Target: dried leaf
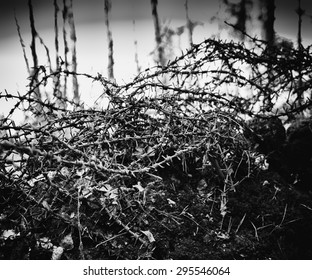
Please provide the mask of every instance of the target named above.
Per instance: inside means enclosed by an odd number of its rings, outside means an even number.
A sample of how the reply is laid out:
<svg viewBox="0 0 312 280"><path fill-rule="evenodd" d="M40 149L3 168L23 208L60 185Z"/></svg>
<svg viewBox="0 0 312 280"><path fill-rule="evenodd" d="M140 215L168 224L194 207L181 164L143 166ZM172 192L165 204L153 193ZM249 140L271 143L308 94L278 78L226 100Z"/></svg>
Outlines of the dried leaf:
<svg viewBox="0 0 312 280"><path fill-rule="evenodd" d="M155 239L152 233L148 230L147 231L143 231L141 230L142 233L148 238L149 242L155 242Z"/></svg>

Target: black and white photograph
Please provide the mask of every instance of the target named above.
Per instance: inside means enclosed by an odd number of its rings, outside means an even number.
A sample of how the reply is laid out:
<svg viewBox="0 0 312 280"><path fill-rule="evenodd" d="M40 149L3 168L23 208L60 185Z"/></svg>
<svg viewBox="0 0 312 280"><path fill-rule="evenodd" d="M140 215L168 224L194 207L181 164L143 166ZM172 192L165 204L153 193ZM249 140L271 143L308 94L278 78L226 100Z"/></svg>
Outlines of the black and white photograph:
<svg viewBox="0 0 312 280"><path fill-rule="evenodd" d="M312 5L310 0L40 0L0 1L0 260L43 260L137 260L215 260L219 261L244 260L275 261L288 260L312 260ZM182 265L175 271L175 275L230 276L230 266L200 267L195 269ZM104 275L102 271L86 267L82 275ZM162 272L154 266L155 277Z"/></svg>

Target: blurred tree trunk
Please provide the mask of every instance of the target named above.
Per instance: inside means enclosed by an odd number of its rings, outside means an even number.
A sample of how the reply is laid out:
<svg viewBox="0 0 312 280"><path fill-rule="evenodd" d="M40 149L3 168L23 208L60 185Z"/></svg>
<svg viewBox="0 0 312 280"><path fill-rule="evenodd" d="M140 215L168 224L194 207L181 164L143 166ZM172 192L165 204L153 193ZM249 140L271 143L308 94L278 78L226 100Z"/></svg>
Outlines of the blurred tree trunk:
<svg viewBox="0 0 312 280"><path fill-rule="evenodd" d="M59 69L60 65L59 56L59 44L58 37L59 33L58 22L58 14L60 9L59 8L58 3L57 5L57 0L53 0L54 12L54 30L55 36L54 40L55 46L55 51L56 65L56 69Z"/></svg>
<svg viewBox="0 0 312 280"><path fill-rule="evenodd" d="M105 19L105 23L107 30L108 50L108 78L109 80L113 80L114 78L114 68L113 47L113 43L112 34L110 28L110 22L109 18L111 11L112 5L111 0L104 0L104 7Z"/></svg>
<svg viewBox="0 0 312 280"><path fill-rule="evenodd" d="M72 57L71 62L71 66L73 74L72 76L73 80L73 90L74 94L73 99L76 104L78 104L80 100L78 82L76 72L77 74L77 61L76 42L77 40L75 27L73 9L73 0L70 0L70 4L68 7L68 20L70 32L70 37L72 46L71 47L71 51Z"/></svg>
<svg viewBox="0 0 312 280"><path fill-rule="evenodd" d="M261 13L259 17L262 22L262 34L263 39L267 41L270 46L273 46L275 42L275 31L274 27L275 17L275 0L260 0L260 9Z"/></svg>
<svg viewBox="0 0 312 280"><path fill-rule="evenodd" d="M68 15L68 8L66 2L66 0L63 0L63 9L62 13L63 21L63 27L62 31L63 35L64 51L64 62L65 70L68 71L69 69L68 54L69 50L67 38L66 26L66 22ZM65 75L64 78L64 83L62 97L63 98L65 102L67 98L67 75Z"/></svg>
<svg viewBox="0 0 312 280"><path fill-rule="evenodd" d="M247 31L246 25L248 18L247 14L247 10L246 6L247 4L247 0L241 0L239 4L237 14L236 12L237 21L235 25L235 26L239 32L240 30L241 32L239 35L241 40L244 40L244 33L248 32Z"/></svg>
<svg viewBox="0 0 312 280"><path fill-rule="evenodd" d="M304 15L305 11L302 9L301 4L301 0L298 0L298 7L296 11L296 12L298 16L298 25L297 42L300 60L301 60L302 56L303 47L302 44L302 16ZM297 100L298 106L301 106L303 102L303 93L304 93L302 89L303 84L303 80L302 73L301 65L299 62L298 67L299 67L298 72L299 72L298 75L297 94Z"/></svg>
<svg viewBox="0 0 312 280"><path fill-rule="evenodd" d="M240 0L240 1L236 3L231 2L228 0L223 0L223 2L227 7L227 11L229 12L230 16L237 20L236 21L233 25L235 34L235 35L239 37L240 40L244 40L245 36L245 35L248 31L247 30L247 21L250 20L250 16L248 14L248 5L252 6L252 1L248 0Z"/></svg>
<svg viewBox="0 0 312 280"><path fill-rule="evenodd" d="M162 44L161 31L158 14L157 10L158 0L151 0L152 11L152 15L154 23L155 35L156 44L157 62L162 66L166 65L165 64L164 50Z"/></svg>
<svg viewBox="0 0 312 280"><path fill-rule="evenodd" d="M141 68L139 63L138 48L138 43L136 37L134 40L135 54L134 59L137 71L137 75L138 74L141 72ZM135 35L135 20L133 20L133 29Z"/></svg>
<svg viewBox="0 0 312 280"><path fill-rule="evenodd" d="M38 101L35 108L32 108L36 115L36 113L40 114L41 111L42 113L41 99L41 95L38 84L39 84L38 77L39 73L38 64L38 60L36 48L36 39L38 38L38 34L35 27L35 21L34 17L32 1L28 0L29 17L31 30L31 45L30 45L33 62L33 66L30 70L30 90L32 90L35 96L34 97L35 100Z"/></svg>
<svg viewBox="0 0 312 280"><path fill-rule="evenodd" d="M67 0L63 0L63 9L62 13L63 19L63 31L64 53L64 60L65 70L69 72L72 76L73 96L73 100L77 105L80 100L78 82L76 72L77 74L77 64L76 43L76 39L77 41L76 35L74 19L73 10L73 1L71 0L68 5ZM68 77L69 73L64 76L64 83L62 95L61 97L66 101L67 97L67 86ZM67 34L67 27L69 30L69 39L68 41ZM71 52L71 57L68 56ZM59 63L59 61L56 62Z"/></svg>
<svg viewBox="0 0 312 280"><path fill-rule="evenodd" d="M29 15L31 31L31 47L30 45L33 61L33 68L38 68L38 59L36 51L36 39L38 35L35 26L35 22L33 10L32 1L30 0L28 0Z"/></svg>
<svg viewBox="0 0 312 280"><path fill-rule="evenodd" d="M260 0L260 13L259 18L261 22L262 30L262 37L267 43L268 51L274 52L273 46L274 46L276 42L276 38L274 25L275 19L275 0ZM268 79L267 83L268 89L266 92L266 96L264 96L264 111L270 111L273 107L273 105L270 88L274 88L274 76L272 72L272 64L268 61L267 67L268 75Z"/></svg>
<svg viewBox="0 0 312 280"><path fill-rule="evenodd" d="M185 5L186 21L186 26L188 34L189 47L190 46L192 46L193 42L193 26L191 21L189 17L188 8L188 0L185 0L185 4L184 7Z"/></svg>
<svg viewBox="0 0 312 280"><path fill-rule="evenodd" d="M193 22L189 17L189 15L188 0L185 0L185 5L184 3L186 18L186 23L185 27L187 31L188 35L189 46L191 47L193 43L193 32L196 26L201 25L203 25L203 23L198 21ZM181 33L181 31L183 32L184 28L181 30L181 26L176 33L178 35L182 34Z"/></svg>
<svg viewBox="0 0 312 280"><path fill-rule="evenodd" d="M54 34L55 54L55 63L56 63L55 67L56 71L62 71L61 66L59 52L59 33L58 18L58 14L60 10L59 6L58 5L57 0L53 0L54 12ZM58 107L63 109L66 108L66 102L64 98L62 98L63 94L61 90L61 73L57 73L53 79L54 88L53 89L53 95L56 99L56 103Z"/></svg>

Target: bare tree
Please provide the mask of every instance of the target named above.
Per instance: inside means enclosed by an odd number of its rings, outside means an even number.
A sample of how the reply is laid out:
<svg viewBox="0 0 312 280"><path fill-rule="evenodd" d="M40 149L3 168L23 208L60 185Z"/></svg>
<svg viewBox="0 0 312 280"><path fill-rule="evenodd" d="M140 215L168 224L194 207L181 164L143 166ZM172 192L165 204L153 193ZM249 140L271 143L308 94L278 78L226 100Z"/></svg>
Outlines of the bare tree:
<svg viewBox="0 0 312 280"><path fill-rule="evenodd" d="M137 71L137 75L138 74L141 72L141 68L139 63L138 52L138 43L136 37L134 40L135 54L134 59ZM133 30L135 34L135 20L133 20Z"/></svg>
<svg viewBox="0 0 312 280"><path fill-rule="evenodd" d="M30 45L33 61L33 68L37 68L38 66L38 59L36 51L36 39L38 35L38 34L35 27L35 21L34 17L32 1L30 0L28 0L29 17L31 30L31 47Z"/></svg>
<svg viewBox="0 0 312 280"><path fill-rule="evenodd" d="M71 0L68 5L66 0L63 0L63 32L64 48L65 66L66 70L71 70L73 74L72 76L73 82L73 90L74 94L73 99L74 102L78 103L80 99L79 94L78 82L77 77L74 73L77 73L77 64L76 43L77 39L76 35L74 19L73 10L73 1ZM70 35L70 41L67 40L67 35L66 26L68 23ZM64 97L66 97L67 83L67 78L65 77L64 93ZM71 52L71 57L70 62L68 56L69 52ZM68 67L71 66L71 69Z"/></svg>
<svg viewBox="0 0 312 280"><path fill-rule="evenodd" d="M184 7L185 5L186 21L186 26L188 31L188 35L189 45L191 46L193 43L193 26L191 21L189 17L188 6L188 0L185 0L185 4Z"/></svg>
<svg viewBox="0 0 312 280"><path fill-rule="evenodd" d="M260 9L261 13L259 16L260 21L261 20L262 24L262 28L263 36L262 34L263 39L267 41L270 46L274 45L275 41L275 31L274 27L275 17L275 0L267 0L261 1L262 0L259 1L260 5Z"/></svg>
<svg viewBox="0 0 312 280"><path fill-rule="evenodd" d="M240 34L241 39L244 39L244 35L242 34L246 33L247 29L246 27L246 23L249 18L247 14L247 10L246 6L247 4L247 0L241 0L237 7L238 8L235 14L234 12L235 17L236 15L237 21L235 25L236 29L242 32Z"/></svg>
<svg viewBox="0 0 312 280"><path fill-rule="evenodd" d="M41 95L38 84L39 82L38 77L39 73L38 64L38 59L36 49L36 39L38 38L38 34L35 27L35 22L33 8L32 1L28 0L29 17L31 30L31 43L30 47L33 60L33 66L31 70L30 71L30 77L31 81L30 84L30 88L33 92L35 96L35 100L37 100L36 107L31 109L35 110L35 115L37 112L41 112L42 108L40 104L41 99ZM27 120L27 115L26 118Z"/></svg>
<svg viewBox="0 0 312 280"><path fill-rule="evenodd" d="M247 21L251 19L250 18L249 14L248 16L249 6L252 6L252 1L248 0L241 0L237 3L230 2L229 0L223 0L224 3L227 7L228 12L229 12L231 17L232 17L237 21L233 24L235 35L237 35L242 40L244 39L245 35L248 31L247 30Z"/></svg>
<svg viewBox="0 0 312 280"><path fill-rule="evenodd" d="M110 22L109 17L111 12L112 6L111 0L104 0L104 7L105 19L105 23L107 30L108 50L108 78L111 80L115 79L114 78L114 72L113 67L114 69L113 47L113 44L112 33L110 29Z"/></svg>
<svg viewBox="0 0 312 280"><path fill-rule="evenodd" d="M262 39L267 42L267 51L274 54L275 51L273 47L276 43L276 38L274 25L275 19L275 0L265 0L263 1L259 0L259 6L260 10L259 19L261 23L261 27ZM273 106L272 97L269 90L266 91L267 94L264 97L264 110L269 111ZM269 81L268 85L272 84L274 80L274 76L273 69L271 61L268 61L267 65L268 71L268 77Z"/></svg>
<svg viewBox="0 0 312 280"><path fill-rule="evenodd" d="M71 63L73 75L72 74L73 82L73 86L74 94L73 98L74 102L78 103L80 99L79 92L78 82L76 72L77 74L77 61L76 42L77 40L75 27L73 9L73 0L70 0L70 3L68 7L68 20L70 31L70 37L72 45L71 50L72 56Z"/></svg>
<svg viewBox="0 0 312 280"><path fill-rule="evenodd" d="M164 49L162 45L161 29L157 10L158 0L151 0L152 11L152 15L154 23L155 35L156 46L157 54L157 62L162 66L166 65L165 64Z"/></svg>
<svg viewBox="0 0 312 280"><path fill-rule="evenodd" d="M192 46L193 42L193 32L195 27L199 25L203 25L203 23L196 21L195 22L190 20L189 16L188 1L189 0L185 0L185 4L184 4L186 16L186 27L188 34L189 47L190 46ZM181 33L178 30L177 34Z"/></svg>
<svg viewBox="0 0 312 280"><path fill-rule="evenodd" d="M63 0L63 9L62 13L63 19L63 31L62 29L63 34L64 52L64 65L66 70L68 70L69 66L68 58L68 54L69 50L67 38L66 23L66 22L68 15L68 8L66 2L66 0ZM64 86L62 96L63 94L64 101L67 97L67 75L65 75L64 78Z"/></svg>
<svg viewBox="0 0 312 280"><path fill-rule="evenodd" d="M60 68L59 67L59 43L58 38L59 34L58 21L58 16L59 10L60 10L58 5L57 0L53 0L54 12L54 30L55 36L54 41L55 45L56 59L56 69Z"/></svg>
<svg viewBox="0 0 312 280"><path fill-rule="evenodd" d="M296 10L296 12L298 16L298 25L297 42L299 54L302 56L303 49L302 42L302 18L305 12L302 8L301 5L301 0L298 0L298 7ZM303 97L303 92L302 88L303 84L303 77L302 72L301 65L298 65L298 80L297 97L298 105L300 106L302 105Z"/></svg>
<svg viewBox="0 0 312 280"><path fill-rule="evenodd" d="M58 14L60 10L59 6L58 5L57 0L53 0L54 12L54 32L55 56L55 60L56 66L54 67L58 70L61 70L60 60L59 51L59 33L58 18ZM66 107L66 103L64 98L62 98L63 94L61 90L61 77L60 73L56 75L55 76L53 80L54 85L53 92L53 96L56 97L56 103L57 101L59 107L61 108L65 108Z"/></svg>

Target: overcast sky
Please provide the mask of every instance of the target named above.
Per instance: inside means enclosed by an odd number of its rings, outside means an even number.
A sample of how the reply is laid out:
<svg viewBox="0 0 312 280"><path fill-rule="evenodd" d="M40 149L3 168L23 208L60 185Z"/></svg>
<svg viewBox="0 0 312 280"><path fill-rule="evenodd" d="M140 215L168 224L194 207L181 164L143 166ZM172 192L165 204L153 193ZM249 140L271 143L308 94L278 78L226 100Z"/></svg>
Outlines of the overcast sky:
<svg viewBox="0 0 312 280"><path fill-rule="evenodd" d="M151 14L150 0L112 0L112 18L111 26L114 43L115 75L118 82L129 81L136 73L134 61L134 38L138 41L139 60L144 69L151 61L150 53L155 45L153 24ZM28 16L27 1L13 0L0 0L0 61L1 65L0 74L0 92L6 89L11 93L15 93L18 89L22 94L25 90L27 73L15 25L13 10L14 5L24 41L27 46L28 56L30 60L31 56L29 51L30 37L30 32ZM106 31L104 21L104 0L74 0L74 18L76 26L77 40L78 71L93 74L101 73L106 76L107 60L107 54ZM189 0L189 15L191 20L205 23L195 29L194 40L197 43L217 33L217 23L210 23L211 18L218 12L219 0ZM297 19L295 11L297 4L297 0L276 0L276 18L275 27L278 34L295 40L297 30ZM53 0L33 0L36 29L49 47L54 50L53 11ZM161 22L174 29L179 26L185 24L184 0L158 0L158 11ZM312 32L312 21L306 17L303 23L303 37L306 43L311 44ZM307 14L312 14L312 7L311 0L300 0ZM96 93L90 89L84 90L84 95L91 95L95 98ZM39 58L39 63L44 65L46 61L44 55ZM6 111L0 99L0 110ZM136 21L135 32L133 28L132 20ZM58 1L61 7L63 1ZM40 54L40 46L37 50Z"/></svg>

